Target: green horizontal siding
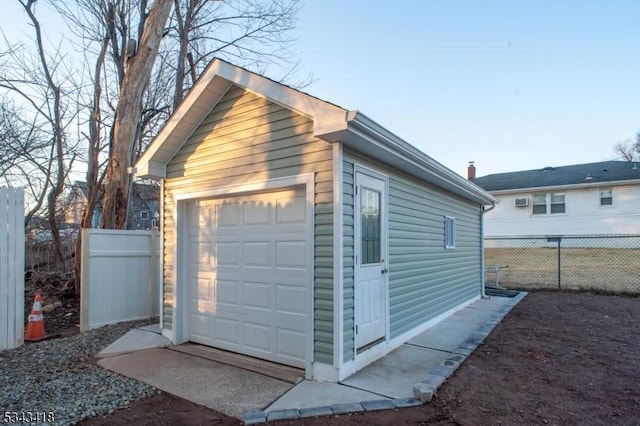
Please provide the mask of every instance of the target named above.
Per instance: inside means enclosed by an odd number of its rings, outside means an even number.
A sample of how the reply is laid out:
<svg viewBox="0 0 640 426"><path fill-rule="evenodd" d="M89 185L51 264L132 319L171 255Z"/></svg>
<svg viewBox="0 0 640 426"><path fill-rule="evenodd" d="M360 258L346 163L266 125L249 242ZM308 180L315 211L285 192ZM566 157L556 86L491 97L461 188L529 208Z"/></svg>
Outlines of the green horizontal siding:
<svg viewBox="0 0 640 426"><path fill-rule="evenodd" d="M354 280L353 275L354 243L353 239L354 207L353 191L355 163L372 167L389 176L388 214L389 305L391 338L396 337L480 294L481 274L481 247L480 206L435 186L406 175L399 171L371 161L361 154L347 152L344 157L343 168L343 228L345 233L344 242L344 276L345 360L353 358L353 300ZM456 248L444 249L444 216L456 217Z"/></svg>
<svg viewBox="0 0 640 426"><path fill-rule="evenodd" d="M238 87L232 87L217 104L167 165L163 227L164 245L163 328L173 328L174 280L173 276L176 229L174 206L174 194L184 191L195 191L314 172L315 179L314 234L314 309L312 314L314 322L314 361L333 364L333 156L331 146L313 136L313 123L309 119L270 101L266 98Z"/></svg>
<svg viewBox="0 0 640 426"><path fill-rule="evenodd" d="M389 278L391 337L396 337L480 294L481 264L480 207L428 184L422 184L407 177L391 176L389 183ZM444 249L444 216L453 216L456 220L456 248Z"/></svg>
<svg viewBox="0 0 640 426"><path fill-rule="evenodd" d="M352 160L345 156L342 175L343 179L342 197L343 203L343 317L343 357L345 362L354 359L355 355L354 340L354 327L355 323L354 302L354 165Z"/></svg>

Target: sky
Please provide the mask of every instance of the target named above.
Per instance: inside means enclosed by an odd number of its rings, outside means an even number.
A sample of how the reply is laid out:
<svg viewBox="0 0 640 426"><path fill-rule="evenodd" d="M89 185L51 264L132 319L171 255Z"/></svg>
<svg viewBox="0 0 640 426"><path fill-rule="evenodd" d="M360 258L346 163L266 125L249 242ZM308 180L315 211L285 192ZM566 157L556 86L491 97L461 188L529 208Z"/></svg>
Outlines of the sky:
<svg viewBox="0 0 640 426"><path fill-rule="evenodd" d="M358 110L446 166L465 177L468 161L475 161L478 175L600 161L615 159L613 144L634 137L640 126L640 0L518 0L399 0L395 1L363 0L304 0L296 30L297 42L294 47L300 58L300 77L312 76L312 82L304 91L348 109ZM13 1L3 0L3 12L0 16L0 27L6 32L16 31L15 23L26 20Z"/></svg>
<svg viewBox="0 0 640 426"><path fill-rule="evenodd" d="M485 1L431 0L415 1L307 0L298 21L299 38L296 48L301 54L300 71L312 73L314 81L305 91L346 108L358 110L446 166L465 177L468 161L475 161L478 176L495 173L610 160L615 158L612 146L621 140L633 139L640 125L640 0Z"/></svg>

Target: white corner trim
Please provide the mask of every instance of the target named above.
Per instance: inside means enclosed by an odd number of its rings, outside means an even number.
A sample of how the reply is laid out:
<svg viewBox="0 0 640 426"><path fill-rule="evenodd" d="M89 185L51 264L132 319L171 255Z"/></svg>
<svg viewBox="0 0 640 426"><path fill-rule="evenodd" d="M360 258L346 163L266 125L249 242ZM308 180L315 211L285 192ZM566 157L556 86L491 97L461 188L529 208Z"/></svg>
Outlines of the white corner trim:
<svg viewBox="0 0 640 426"><path fill-rule="evenodd" d="M314 362L313 365L312 379L316 381L332 383L335 383L339 381L339 370L334 366L324 363Z"/></svg>
<svg viewBox="0 0 640 426"><path fill-rule="evenodd" d="M284 188L297 185L311 185L313 191L314 177L314 173L308 173L295 176L276 178L266 180L212 188L198 191L192 191L184 190L173 194L176 201L193 200L203 198L208 198L226 195L237 195L265 190Z"/></svg>
<svg viewBox="0 0 640 426"><path fill-rule="evenodd" d="M164 208L164 199L165 181L163 178L160 182L160 197L158 209L160 215L158 225L160 231L159 234L159 252L160 250L159 259L159 270L158 277L159 295L159 322L162 331L164 328L164 234L165 230L164 219L165 215Z"/></svg>
<svg viewBox="0 0 640 426"><path fill-rule="evenodd" d="M334 365L339 367L343 364L344 340L343 326L344 324L344 289L343 278L344 274L343 267L343 206L342 185L343 181L342 152L342 145L339 141L332 144L333 156L333 200L334 204L333 215L333 227L334 231L333 252L334 316Z"/></svg>
<svg viewBox="0 0 640 426"><path fill-rule="evenodd" d="M176 344L177 344L175 340L175 333L170 329L164 329L164 328L160 331L162 332L162 336L168 339L171 343Z"/></svg>

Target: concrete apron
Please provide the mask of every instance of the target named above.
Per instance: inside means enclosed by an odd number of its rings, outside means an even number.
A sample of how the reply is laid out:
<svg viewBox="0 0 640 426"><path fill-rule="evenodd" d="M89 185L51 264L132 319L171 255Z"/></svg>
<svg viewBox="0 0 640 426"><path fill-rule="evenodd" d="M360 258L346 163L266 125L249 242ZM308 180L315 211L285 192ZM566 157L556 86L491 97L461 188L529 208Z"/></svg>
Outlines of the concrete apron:
<svg viewBox="0 0 640 426"><path fill-rule="evenodd" d="M333 384L302 380L294 386L290 370L287 374L270 371L270 377L260 373L261 368L238 368L243 362L228 361L218 362L207 356L205 347L172 347L169 341L152 329L131 331L100 353L98 364L105 368L148 384L164 391L245 421L249 424L273 420L410 406L430 401L438 388L482 341L499 322L527 293L521 293L515 298L495 297L479 300L457 312L340 383Z"/></svg>

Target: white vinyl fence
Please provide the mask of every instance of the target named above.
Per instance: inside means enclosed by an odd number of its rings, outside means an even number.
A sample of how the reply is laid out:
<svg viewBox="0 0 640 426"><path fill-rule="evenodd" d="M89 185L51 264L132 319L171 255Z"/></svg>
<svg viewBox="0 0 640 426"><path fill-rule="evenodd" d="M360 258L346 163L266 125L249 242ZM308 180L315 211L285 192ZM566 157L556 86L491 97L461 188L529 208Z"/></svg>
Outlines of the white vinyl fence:
<svg viewBox="0 0 640 426"><path fill-rule="evenodd" d="M81 331L123 321L152 317L158 315L159 299L159 278L160 268L159 231L105 230L101 229L82 229L82 258L80 324Z"/></svg>
<svg viewBox="0 0 640 426"><path fill-rule="evenodd" d="M0 350L14 348L21 345L24 340L24 196L21 189L0 188Z"/></svg>

